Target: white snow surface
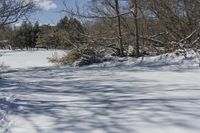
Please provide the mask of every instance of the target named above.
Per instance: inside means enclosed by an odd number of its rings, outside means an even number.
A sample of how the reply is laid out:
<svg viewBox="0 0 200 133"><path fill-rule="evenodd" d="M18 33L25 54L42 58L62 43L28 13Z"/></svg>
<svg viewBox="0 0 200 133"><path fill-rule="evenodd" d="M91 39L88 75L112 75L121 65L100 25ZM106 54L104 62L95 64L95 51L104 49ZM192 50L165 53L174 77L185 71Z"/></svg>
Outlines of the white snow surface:
<svg viewBox="0 0 200 133"><path fill-rule="evenodd" d="M30 51L20 51L4 50L0 50L0 55L3 55L1 56L0 57L0 64L4 64L6 66L10 66L8 67L12 69L15 68L23 68L40 67L52 66L55 65L49 62L48 63L48 58L51 57L56 56L61 57L61 56L66 53L62 50L52 50L46 51L48 50Z"/></svg>
<svg viewBox="0 0 200 133"><path fill-rule="evenodd" d="M199 55L192 51L187 51L186 57L182 55L178 56L175 53L152 57L147 57L136 59L117 59L114 61L79 68L66 66L53 66L37 67L40 62L36 66L31 68L25 65L23 69L15 69L15 67L1 73L2 79L0 79L0 133L199 133L200 129L200 82ZM41 56L32 56L40 59L42 55L46 57L46 54L41 54ZM123 62L119 62L119 60L127 60ZM13 56L18 53L13 52ZM14 56L20 58L19 56Z"/></svg>
<svg viewBox="0 0 200 133"><path fill-rule="evenodd" d="M99 64L95 64L88 67L104 67L102 68L109 67L127 67L127 69L140 69L138 70L145 69L151 69L170 70L176 70L194 68L199 68L200 62L200 54L191 50L185 50L185 52L182 50L178 50L172 53L169 53L157 56L144 57L136 58L115 58L111 57L111 61Z"/></svg>

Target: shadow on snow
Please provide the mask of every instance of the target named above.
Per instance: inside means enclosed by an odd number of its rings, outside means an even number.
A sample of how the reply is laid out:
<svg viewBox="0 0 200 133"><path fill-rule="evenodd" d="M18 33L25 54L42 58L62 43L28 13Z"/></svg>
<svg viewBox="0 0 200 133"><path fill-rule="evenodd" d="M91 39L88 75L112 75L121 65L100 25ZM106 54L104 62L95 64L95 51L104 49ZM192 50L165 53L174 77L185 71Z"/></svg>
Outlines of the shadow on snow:
<svg viewBox="0 0 200 133"><path fill-rule="evenodd" d="M5 79L0 80L0 93L5 94L13 94L17 96L13 102L0 97L0 105L8 105L0 108L1 110L8 111L27 120L34 128L38 132L43 132L45 131L30 118L36 114L47 116L53 119L53 124L50 128L50 131L64 132L69 131L88 133L98 129L107 133L137 133L139 126L147 124L153 125L158 127L173 126L191 130L199 130L200 128L192 123L193 120L200 119L199 107L200 101L200 97L186 96L172 96L167 94L175 94L183 91L195 93L195 94L199 93L199 86L188 86L177 84L169 84L167 87L158 81L137 79L128 79L124 77L117 76L117 72L113 73L105 70L81 70L81 72L77 70L61 68L59 69L42 69L36 68L27 71L25 70L14 71L10 73L4 73Z"/></svg>

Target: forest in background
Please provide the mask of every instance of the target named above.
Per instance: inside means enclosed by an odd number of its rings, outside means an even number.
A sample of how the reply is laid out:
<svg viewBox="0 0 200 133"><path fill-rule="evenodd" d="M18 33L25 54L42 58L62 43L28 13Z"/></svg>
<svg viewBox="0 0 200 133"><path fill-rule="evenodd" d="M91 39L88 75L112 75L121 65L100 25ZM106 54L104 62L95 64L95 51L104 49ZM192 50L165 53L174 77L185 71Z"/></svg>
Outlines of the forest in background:
<svg viewBox="0 0 200 133"><path fill-rule="evenodd" d="M156 55L174 51L178 49L189 49L198 50L200 46L200 0L97 0L90 0L82 8L77 2L76 9L71 9L67 8L61 11L66 13L66 17L62 18L56 25L39 25L39 21L34 24L28 21L24 21L20 27L13 27L8 23L1 26L0 37L2 48L19 49L48 48L46 49L68 49L72 50L71 56L73 55L74 60L86 54L96 56L108 54L121 57L128 56L140 57L146 55ZM64 0L62 4L66 5L68 4L67 0Z"/></svg>

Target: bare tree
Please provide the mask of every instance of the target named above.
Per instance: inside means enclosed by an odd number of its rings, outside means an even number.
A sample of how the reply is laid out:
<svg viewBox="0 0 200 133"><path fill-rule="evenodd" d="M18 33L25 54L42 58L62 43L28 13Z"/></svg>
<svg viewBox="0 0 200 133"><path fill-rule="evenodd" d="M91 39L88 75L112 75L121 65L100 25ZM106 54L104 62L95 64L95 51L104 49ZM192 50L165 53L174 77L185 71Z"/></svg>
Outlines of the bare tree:
<svg viewBox="0 0 200 133"><path fill-rule="evenodd" d="M120 47L120 56L124 56L123 40L122 38L121 23L120 9L119 5L119 1L117 0L115 0L115 7L117 19L118 27L117 25L118 29L118 35Z"/></svg>
<svg viewBox="0 0 200 133"><path fill-rule="evenodd" d="M87 10L78 9L77 11L65 10L68 13L73 16L92 20L90 24L87 28L87 31L84 36L88 37L88 40L97 44L97 47L105 46L105 50L106 49L110 48L116 51L117 55L126 55L126 49L129 56L128 46L132 46L131 50L132 56L136 56L138 57L147 52L147 54L160 54L164 52L168 52L173 51L177 49L191 48L200 47L200 0L87 0L89 1Z"/></svg>
<svg viewBox="0 0 200 133"><path fill-rule="evenodd" d="M24 17L28 14L34 12L36 8L35 3L31 0L0 0L0 27L4 27L3 26L17 22L19 19Z"/></svg>
<svg viewBox="0 0 200 133"><path fill-rule="evenodd" d="M98 27L98 31L93 30L94 33L95 31L95 35L93 32L92 34L88 33L88 35L85 34L86 37L89 37L88 41L89 40L98 44L101 42L100 46L105 46L106 48L110 48L117 52L115 53L120 56L125 56L124 52L125 50L124 45L123 38L122 19L121 21L122 16L128 14L125 12L121 12L122 7L121 6L120 0L102 0L98 1L94 0L89 0L88 7L88 12L84 11L85 12L81 12L78 6L76 10L71 10L66 8L65 12L70 15L76 17L80 19L88 19L92 20L94 25L90 25L89 30L92 31L91 28L94 29ZM63 0L66 1L63 3L67 4L67 0ZM98 26L95 24L99 23L99 25ZM129 14L131 13L130 11Z"/></svg>
<svg viewBox="0 0 200 133"><path fill-rule="evenodd" d="M140 55L139 40L139 33L138 18L138 0L132 0L132 2L133 6L132 11L134 18L135 23L134 21L135 27L135 37L136 51L136 56L139 57Z"/></svg>
<svg viewBox="0 0 200 133"><path fill-rule="evenodd" d="M174 47L174 49L180 48L184 48L193 47L198 44L199 40L199 32L200 14L199 16L200 10L200 1L198 0L149 0L149 4L150 10L154 13L155 17L156 18L159 25L161 25L161 30L169 32L167 33L169 34L165 35L166 40L165 40L169 46L170 47Z"/></svg>

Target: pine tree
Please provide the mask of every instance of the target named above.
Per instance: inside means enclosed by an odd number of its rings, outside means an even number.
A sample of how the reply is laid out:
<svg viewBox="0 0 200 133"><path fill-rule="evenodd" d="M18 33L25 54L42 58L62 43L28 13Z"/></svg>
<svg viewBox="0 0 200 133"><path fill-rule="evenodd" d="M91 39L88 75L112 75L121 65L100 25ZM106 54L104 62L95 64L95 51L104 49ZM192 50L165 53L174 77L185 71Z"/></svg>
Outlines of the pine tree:
<svg viewBox="0 0 200 133"><path fill-rule="evenodd" d="M57 25L58 31L59 29L59 34L60 34L63 36L59 38L62 40L60 40L61 44L60 44L63 48L63 46L68 47L70 47L74 45L78 45L83 43L84 41L84 29L82 25L78 20L74 18L70 18L69 20L69 18L65 16L63 19L61 19Z"/></svg>
<svg viewBox="0 0 200 133"><path fill-rule="evenodd" d="M33 29L32 33L33 31L32 35L33 33L32 38L33 41L32 48L35 48L39 34L40 30L39 26L39 22L37 21L34 25Z"/></svg>
<svg viewBox="0 0 200 133"><path fill-rule="evenodd" d="M30 48L34 48L35 44L35 39L33 39L34 37L33 26L31 22L28 22L28 24L25 20L20 27L18 28L20 29L16 29L15 32L16 32L13 39L14 44L14 48L15 47L22 49L26 48L28 50Z"/></svg>

